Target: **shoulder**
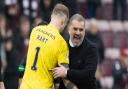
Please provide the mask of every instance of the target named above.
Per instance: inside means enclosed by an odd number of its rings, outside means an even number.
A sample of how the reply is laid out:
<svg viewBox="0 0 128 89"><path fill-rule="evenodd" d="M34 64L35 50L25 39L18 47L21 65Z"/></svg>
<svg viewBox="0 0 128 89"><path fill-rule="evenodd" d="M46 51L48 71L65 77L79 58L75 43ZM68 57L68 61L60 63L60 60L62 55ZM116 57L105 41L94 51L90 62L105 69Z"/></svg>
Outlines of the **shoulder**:
<svg viewBox="0 0 128 89"><path fill-rule="evenodd" d="M64 38L60 35L58 40L61 46L63 47L65 44L67 47L67 44Z"/></svg>
<svg viewBox="0 0 128 89"><path fill-rule="evenodd" d="M48 31L50 30L45 30L46 29L46 25L39 25L41 26L37 26L32 29L31 34L34 34L39 32L43 32L45 31L43 30Z"/></svg>
<svg viewBox="0 0 128 89"><path fill-rule="evenodd" d="M57 37L56 41L57 47L61 50L68 50L68 46L66 42L62 36L61 35Z"/></svg>
<svg viewBox="0 0 128 89"><path fill-rule="evenodd" d="M84 50L88 56L91 55L95 55L93 54L98 55L98 50L95 44L89 40L87 39L84 40L84 46L85 44L84 49Z"/></svg>
<svg viewBox="0 0 128 89"><path fill-rule="evenodd" d="M40 25L35 27L31 30L33 31L34 30L41 29L46 26L44 25Z"/></svg>
<svg viewBox="0 0 128 89"><path fill-rule="evenodd" d="M93 49L97 49L96 45L94 44L96 43L94 43L88 39L86 37L84 40L84 44L85 44L87 49L91 49L89 48Z"/></svg>

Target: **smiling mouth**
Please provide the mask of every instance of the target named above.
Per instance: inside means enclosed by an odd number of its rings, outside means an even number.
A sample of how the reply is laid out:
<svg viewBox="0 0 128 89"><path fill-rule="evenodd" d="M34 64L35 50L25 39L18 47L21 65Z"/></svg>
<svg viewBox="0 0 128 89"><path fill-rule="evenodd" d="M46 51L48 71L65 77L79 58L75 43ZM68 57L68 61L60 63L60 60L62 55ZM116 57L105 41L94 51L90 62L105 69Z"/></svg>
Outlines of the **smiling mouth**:
<svg viewBox="0 0 128 89"><path fill-rule="evenodd" d="M78 35L74 35L74 37L73 37L75 41L80 41L81 39L82 38Z"/></svg>

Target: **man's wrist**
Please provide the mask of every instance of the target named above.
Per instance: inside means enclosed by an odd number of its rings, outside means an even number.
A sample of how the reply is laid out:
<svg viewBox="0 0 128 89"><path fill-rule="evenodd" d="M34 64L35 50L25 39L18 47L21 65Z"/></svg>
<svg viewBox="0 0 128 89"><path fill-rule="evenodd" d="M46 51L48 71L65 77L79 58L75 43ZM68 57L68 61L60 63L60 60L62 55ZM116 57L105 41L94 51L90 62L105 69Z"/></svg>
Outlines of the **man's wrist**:
<svg viewBox="0 0 128 89"><path fill-rule="evenodd" d="M65 79L67 77L67 73L69 69L66 69L64 77Z"/></svg>

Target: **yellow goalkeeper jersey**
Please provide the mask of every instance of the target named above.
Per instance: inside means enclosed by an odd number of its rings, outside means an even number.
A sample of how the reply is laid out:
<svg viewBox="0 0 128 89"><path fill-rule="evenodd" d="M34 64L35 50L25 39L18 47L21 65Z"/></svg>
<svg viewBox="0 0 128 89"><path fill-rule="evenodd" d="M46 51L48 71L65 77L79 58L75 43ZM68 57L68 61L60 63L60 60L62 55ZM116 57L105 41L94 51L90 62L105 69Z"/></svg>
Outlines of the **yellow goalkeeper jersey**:
<svg viewBox="0 0 128 89"><path fill-rule="evenodd" d="M60 34L58 30L54 25L50 24L48 25L46 25L38 26L34 28L33 29L30 36L29 46L27 55L27 59L25 71L21 85L20 89L53 89L53 85L54 81L52 73L52 69L58 66L59 64L64 63L69 63L68 54L69 56L69 51L66 43L62 36Z"/></svg>

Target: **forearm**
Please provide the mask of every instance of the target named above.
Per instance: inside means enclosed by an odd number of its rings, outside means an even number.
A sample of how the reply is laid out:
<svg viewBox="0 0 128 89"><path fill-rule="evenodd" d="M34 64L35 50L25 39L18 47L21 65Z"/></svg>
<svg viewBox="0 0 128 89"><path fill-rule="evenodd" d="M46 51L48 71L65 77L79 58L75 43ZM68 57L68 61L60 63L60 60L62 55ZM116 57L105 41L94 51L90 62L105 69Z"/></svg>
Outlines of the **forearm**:
<svg viewBox="0 0 128 89"><path fill-rule="evenodd" d="M0 89L5 89L4 84L3 82L0 82Z"/></svg>
<svg viewBox="0 0 128 89"><path fill-rule="evenodd" d="M54 85L54 89L59 89L60 84L59 83L55 83Z"/></svg>
<svg viewBox="0 0 128 89"><path fill-rule="evenodd" d="M63 81L65 86L66 86L67 89L78 89L77 86L68 80L64 79Z"/></svg>
<svg viewBox="0 0 128 89"><path fill-rule="evenodd" d="M18 86L19 88L22 82L22 78L19 78L19 86Z"/></svg>
<svg viewBox="0 0 128 89"><path fill-rule="evenodd" d="M54 79L54 89L59 89L60 83L60 78L56 78L58 79Z"/></svg>

